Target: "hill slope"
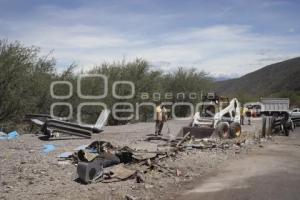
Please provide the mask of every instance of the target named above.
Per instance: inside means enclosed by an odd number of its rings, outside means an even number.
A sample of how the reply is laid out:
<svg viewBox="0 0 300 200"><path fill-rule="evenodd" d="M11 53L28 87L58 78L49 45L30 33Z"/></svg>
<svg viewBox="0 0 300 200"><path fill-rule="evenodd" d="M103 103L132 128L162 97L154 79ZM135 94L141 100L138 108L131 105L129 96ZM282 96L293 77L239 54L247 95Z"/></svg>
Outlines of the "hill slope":
<svg viewBox="0 0 300 200"><path fill-rule="evenodd" d="M292 94L293 95L300 96L300 57L299 57L277 63L269 65L265 67L251 73L245 75L239 78L223 81L217 82L217 86L216 91L222 95L231 96L238 96L243 95L259 97L260 96L282 96L288 97Z"/></svg>

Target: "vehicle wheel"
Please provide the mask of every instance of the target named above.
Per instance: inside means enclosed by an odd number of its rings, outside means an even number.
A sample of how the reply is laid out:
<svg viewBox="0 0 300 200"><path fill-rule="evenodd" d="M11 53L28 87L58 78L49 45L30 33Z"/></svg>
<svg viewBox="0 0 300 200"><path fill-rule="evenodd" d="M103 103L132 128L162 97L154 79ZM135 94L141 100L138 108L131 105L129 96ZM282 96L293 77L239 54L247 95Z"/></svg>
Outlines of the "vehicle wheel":
<svg viewBox="0 0 300 200"><path fill-rule="evenodd" d="M230 136L230 130L228 125L229 124L225 123L222 122L218 124L216 129L217 129L216 131L219 137L223 139L228 139Z"/></svg>
<svg viewBox="0 0 300 200"><path fill-rule="evenodd" d="M49 129L46 128L44 132L45 137L43 138L48 139L50 139L52 136L52 131L53 130Z"/></svg>
<svg viewBox="0 0 300 200"><path fill-rule="evenodd" d="M283 124L280 125L280 130L282 134L285 134L285 130Z"/></svg>
<svg viewBox="0 0 300 200"><path fill-rule="evenodd" d="M290 132L287 128L285 131L285 136L289 136L289 132Z"/></svg>
<svg viewBox="0 0 300 200"><path fill-rule="evenodd" d="M240 136L242 132L241 125L239 123L235 122L234 122L230 124L230 133L231 137L235 138L236 137L240 137Z"/></svg>
<svg viewBox="0 0 300 200"><path fill-rule="evenodd" d="M291 123L291 129L293 133L295 129L295 124L292 120Z"/></svg>

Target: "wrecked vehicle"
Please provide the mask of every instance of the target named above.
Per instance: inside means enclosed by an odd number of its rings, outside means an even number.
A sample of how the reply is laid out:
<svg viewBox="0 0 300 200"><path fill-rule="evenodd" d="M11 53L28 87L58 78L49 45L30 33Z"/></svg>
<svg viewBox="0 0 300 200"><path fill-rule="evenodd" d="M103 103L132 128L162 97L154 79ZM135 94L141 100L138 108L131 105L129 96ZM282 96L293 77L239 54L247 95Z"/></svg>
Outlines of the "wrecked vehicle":
<svg viewBox="0 0 300 200"><path fill-rule="evenodd" d="M39 127L40 127L40 131L39 132L43 133L47 139L54 138L56 138L67 135L70 136L77 136L87 138L91 138L92 134L95 133L99 133L103 131L103 126L105 126L107 122L108 118L110 114L110 110L106 109L100 113L100 114L95 124L93 125L86 125L75 123L64 121L63 119L53 118L53 117L49 115L37 114L29 114L25 116L24 120L30 123Z"/></svg>

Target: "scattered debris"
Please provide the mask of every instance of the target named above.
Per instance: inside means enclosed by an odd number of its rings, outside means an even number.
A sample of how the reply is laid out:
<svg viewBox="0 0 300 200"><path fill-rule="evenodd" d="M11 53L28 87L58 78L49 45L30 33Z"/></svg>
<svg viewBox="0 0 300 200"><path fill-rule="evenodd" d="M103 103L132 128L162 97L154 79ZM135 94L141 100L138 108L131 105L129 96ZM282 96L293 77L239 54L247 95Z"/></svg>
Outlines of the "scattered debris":
<svg viewBox="0 0 300 200"><path fill-rule="evenodd" d="M145 189L148 189L146 190L153 188L154 186L150 184L145 184Z"/></svg>
<svg viewBox="0 0 300 200"><path fill-rule="evenodd" d="M145 152L134 152L132 156L133 158L139 161L147 160L155 158L157 155L157 153L153 153L149 152L151 153Z"/></svg>
<svg viewBox="0 0 300 200"><path fill-rule="evenodd" d="M41 150L42 144L48 144L38 140L28 144L28 142L35 136L27 134L15 141L5 143L10 153L1 155L3 163L9 161L12 163L12 157L16 151L22 151L24 156L17 165L10 173L16 174L16 178L9 178L4 180L15 187L21 187L15 183L15 179L21 182L24 189L26 184L32 184L30 188L36 189L33 191L28 191L28 193L37 194L38 190L42 189L47 198L51 198L55 189L57 193L56 197L63 197L65 188L71 198L89 198L96 194L107 194L110 199L141 199L144 194L151 199L159 199L165 190L169 189L169 185L176 187L193 178L206 172L224 160L230 158L237 157L248 150L247 144L255 144L258 148L259 142L264 142L264 139L255 141L252 133L242 137L233 139L205 138L197 138L190 134L171 137L165 135L159 136L146 135L147 124L146 127L142 127L134 125L132 129L126 125L119 127L107 127L107 133L103 137L99 135L94 137L96 139L89 142L82 140L64 141L62 140L50 142L56 146L55 152L46 157L41 155ZM106 157L107 162L111 162L113 157L120 160L108 166L103 163ZM44 182L51 186L49 188L44 183L40 188L39 185ZM20 147L14 145L21 143ZM90 185L77 185L85 183ZM77 169L82 168L82 173ZM63 187L55 187L60 184ZM76 182L69 182L76 179ZM123 129L126 134L121 132ZM34 173L31 169L35 169ZM24 159L26 163L22 162Z"/></svg>
<svg viewBox="0 0 300 200"><path fill-rule="evenodd" d="M121 164L117 165L114 166L109 169L105 170L108 172L104 173L104 175L103 180L101 182L109 183L110 182L114 182L122 180L125 180L129 178L134 176L136 173L136 171L126 168L122 162Z"/></svg>
<svg viewBox="0 0 300 200"><path fill-rule="evenodd" d="M137 200L137 198L130 195L126 195L125 198L125 200Z"/></svg>
<svg viewBox="0 0 300 200"><path fill-rule="evenodd" d="M136 171L136 182L139 183L144 183L145 182L145 178L144 177L140 171Z"/></svg>
<svg viewBox="0 0 300 200"><path fill-rule="evenodd" d="M79 150L77 155L79 160L82 161L90 162L94 160L98 155L99 154L93 153L91 153L87 151L83 150Z"/></svg>
<svg viewBox="0 0 300 200"><path fill-rule="evenodd" d="M76 151L77 151L85 149L89 146L87 145L81 145L77 147L73 150Z"/></svg>
<svg viewBox="0 0 300 200"><path fill-rule="evenodd" d="M0 136L0 140L7 140L16 139L19 135L16 131L12 131L14 132L11 132L6 135L6 134L2 132L2 135Z"/></svg>
<svg viewBox="0 0 300 200"><path fill-rule="evenodd" d="M7 134L1 131L0 132L0 138L2 136L6 136Z"/></svg>
<svg viewBox="0 0 300 200"><path fill-rule="evenodd" d="M110 114L110 110L106 109L101 112L94 126L86 125L81 125L77 123L73 123L65 121L65 119L53 118L52 116L41 114L31 114L25 115L24 120L25 121L29 122L33 125L40 127L40 132L42 132L48 139L54 137L61 137L61 135L76 136L86 138L91 138L92 134L95 133L99 133L103 131L103 127L106 123Z"/></svg>
<svg viewBox="0 0 300 200"><path fill-rule="evenodd" d="M73 152L63 152L65 153L61 153L58 157L64 159L70 158L73 154Z"/></svg>
<svg viewBox="0 0 300 200"><path fill-rule="evenodd" d="M181 176L182 174L182 172L178 169L176 169L176 174L177 176Z"/></svg>
<svg viewBox="0 0 300 200"><path fill-rule="evenodd" d="M58 161L58 165L70 165L70 162L66 161Z"/></svg>
<svg viewBox="0 0 300 200"><path fill-rule="evenodd" d="M179 147L183 142L187 140L187 139L190 135L190 132L189 132L186 134L185 135L176 145L176 147Z"/></svg>
<svg viewBox="0 0 300 200"><path fill-rule="evenodd" d="M56 149L55 145L51 144L44 144L43 147L43 153L46 154L47 154L55 150Z"/></svg>
<svg viewBox="0 0 300 200"><path fill-rule="evenodd" d="M208 137L210 138L196 138L190 131L185 134L177 137L172 137L148 135L143 141L136 141L127 145L129 146L114 147L110 142L104 141L95 141L88 145L81 145L75 148L73 152L65 152L58 155L59 160L57 164L61 166L71 164L77 165L77 169L78 181L86 184L99 182L108 183L132 179L139 183L147 189L155 187L152 182L145 178L145 174L150 174L158 177L162 176L173 177L179 181L181 177L185 177L189 174L185 169L180 166L171 166L162 160L174 160L180 156L180 152L186 152L186 154L192 154L197 151L208 151L214 149L221 151L229 149L234 153L238 154L248 141L240 139L223 139ZM61 129L61 126L65 126L69 129L77 128L94 133L90 129L86 129L78 125L56 119L47 118L42 124L42 130L47 131L51 131L56 130L64 133L65 129ZM46 154L55 150L55 146L49 144L44 146L43 152ZM125 199L136 199L135 197L126 195ZM33 124L37 119L32 119Z"/></svg>

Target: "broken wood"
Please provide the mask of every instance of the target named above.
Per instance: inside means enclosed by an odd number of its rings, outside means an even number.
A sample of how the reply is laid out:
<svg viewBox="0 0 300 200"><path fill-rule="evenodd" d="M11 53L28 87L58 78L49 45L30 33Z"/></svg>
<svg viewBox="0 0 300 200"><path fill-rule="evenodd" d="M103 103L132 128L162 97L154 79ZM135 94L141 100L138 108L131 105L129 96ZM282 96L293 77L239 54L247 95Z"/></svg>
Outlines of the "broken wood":
<svg viewBox="0 0 300 200"><path fill-rule="evenodd" d="M136 173L136 182L139 183L144 183L145 181L145 179L143 175L140 171L137 170Z"/></svg>
<svg viewBox="0 0 300 200"><path fill-rule="evenodd" d="M178 147L184 142L185 142L186 139L190 136L190 132L188 132L176 145L176 147Z"/></svg>

